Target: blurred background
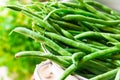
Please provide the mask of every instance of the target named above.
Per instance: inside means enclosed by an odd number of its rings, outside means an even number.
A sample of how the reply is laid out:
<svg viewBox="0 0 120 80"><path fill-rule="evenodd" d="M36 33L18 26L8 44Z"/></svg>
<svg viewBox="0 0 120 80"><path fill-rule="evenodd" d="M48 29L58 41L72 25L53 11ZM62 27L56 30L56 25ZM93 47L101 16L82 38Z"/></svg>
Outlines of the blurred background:
<svg viewBox="0 0 120 80"><path fill-rule="evenodd" d="M40 50L40 46L39 43L34 42L32 39L26 37L15 33L16 34L9 35L10 32L16 27L20 26L30 28L32 24L31 20L25 16L21 13L16 12L7 8L1 7L1 6L11 4L28 4L32 2L33 1L39 1L37 0L0 0L0 76L0 80L31 80L33 72L34 72L34 68L37 66L35 65L40 63L40 60L35 58L23 58L17 59L13 56L18 52L22 51L35 50Z"/></svg>

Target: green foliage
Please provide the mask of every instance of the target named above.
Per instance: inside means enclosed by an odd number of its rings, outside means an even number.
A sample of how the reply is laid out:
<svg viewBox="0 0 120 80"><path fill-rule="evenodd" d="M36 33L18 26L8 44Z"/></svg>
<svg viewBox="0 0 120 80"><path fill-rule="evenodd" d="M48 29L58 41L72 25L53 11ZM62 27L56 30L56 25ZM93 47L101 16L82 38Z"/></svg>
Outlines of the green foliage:
<svg viewBox="0 0 120 80"><path fill-rule="evenodd" d="M7 66L10 72L9 72L11 77L12 73L17 73L17 80L22 80L23 77L23 80L28 80L32 74L36 64L40 62L40 60L35 58L30 59L28 58L23 58L18 60L14 58L14 54L19 51L30 50L40 50L40 46L39 43L35 42L31 39L27 37L22 36L18 34L13 35L15 34L10 35L8 34L12 31L11 30L18 26L23 26L28 28L32 25L32 21L22 14L20 13L15 12L9 9L1 8L0 11L0 46L1 44L0 49L0 66Z"/></svg>

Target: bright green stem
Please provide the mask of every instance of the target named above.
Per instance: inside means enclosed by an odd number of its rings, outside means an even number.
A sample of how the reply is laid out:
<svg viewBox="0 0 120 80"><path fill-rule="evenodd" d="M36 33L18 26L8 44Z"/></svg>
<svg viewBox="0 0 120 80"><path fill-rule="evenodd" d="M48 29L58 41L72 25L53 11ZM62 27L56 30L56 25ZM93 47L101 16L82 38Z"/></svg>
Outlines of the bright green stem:
<svg viewBox="0 0 120 80"><path fill-rule="evenodd" d="M15 31L16 32L24 35L32 38L33 39L34 39L39 42L41 42L52 48L54 50L58 52L59 54L64 55L70 55L72 54L62 48L54 42L51 40L33 31L25 28L19 27L16 28L12 31Z"/></svg>
<svg viewBox="0 0 120 80"><path fill-rule="evenodd" d="M103 74L98 75L98 76L88 79L91 80L108 80L115 76L119 68L112 70L107 72Z"/></svg>

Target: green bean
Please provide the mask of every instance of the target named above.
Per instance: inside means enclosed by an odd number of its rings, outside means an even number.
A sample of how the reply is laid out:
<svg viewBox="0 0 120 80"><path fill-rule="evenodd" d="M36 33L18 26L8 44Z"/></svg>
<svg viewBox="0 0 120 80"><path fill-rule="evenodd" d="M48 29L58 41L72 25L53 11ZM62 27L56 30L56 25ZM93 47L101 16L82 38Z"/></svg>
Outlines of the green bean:
<svg viewBox="0 0 120 80"><path fill-rule="evenodd" d="M66 5L60 3L59 2L58 7L64 9L62 8L71 9L71 8L66 6Z"/></svg>
<svg viewBox="0 0 120 80"><path fill-rule="evenodd" d="M27 15L32 18L35 19L36 22L38 22L41 26L48 30L48 31L52 31L55 32L59 34L47 21L45 22L43 20L41 20L41 17L38 15L21 8L22 12L25 13ZM11 7L13 7L14 10L14 6L11 6ZM9 6L10 7L10 6ZM18 7L19 8L19 7Z"/></svg>
<svg viewBox="0 0 120 80"><path fill-rule="evenodd" d="M81 33L81 31L69 30L66 30L72 34L72 35L76 35Z"/></svg>
<svg viewBox="0 0 120 80"><path fill-rule="evenodd" d="M82 10L77 9L79 10L76 9L76 10L69 9L61 9L57 11L58 13L62 11L63 12L66 14L80 14L86 16L97 18L100 18L98 16L94 15L95 14Z"/></svg>
<svg viewBox="0 0 120 80"><path fill-rule="evenodd" d="M115 16L107 13L102 13L112 19L117 20L119 18Z"/></svg>
<svg viewBox="0 0 120 80"><path fill-rule="evenodd" d="M22 51L24 52L20 52L15 55L17 57L21 57L30 56L37 57L46 58L51 60L59 64L64 67L68 67L70 64L70 63L52 54L46 54L42 52L38 51Z"/></svg>
<svg viewBox="0 0 120 80"><path fill-rule="evenodd" d="M60 79L61 80L65 80L65 78L69 75L71 75L69 74L76 70L76 67L73 63L72 65L68 67L62 75Z"/></svg>
<svg viewBox="0 0 120 80"><path fill-rule="evenodd" d="M99 50L103 50L108 48L109 47L99 46L91 44L86 44L89 46L95 48Z"/></svg>
<svg viewBox="0 0 120 80"><path fill-rule="evenodd" d="M112 64L111 63L104 60L93 60L91 61L95 61L95 62L104 66L108 68L109 69L104 68L107 70L112 70L110 69L116 68L116 66Z"/></svg>
<svg viewBox="0 0 120 80"><path fill-rule="evenodd" d="M99 42L91 40L87 40L88 43L98 46L100 46L108 48L109 47Z"/></svg>
<svg viewBox="0 0 120 80"><path fill-rule="evenodd" d="M50 25L52 24L49 24L46 20L45 22L39 18L31 14L27 13L23 11L22 12L33 19L35 19L33 20L37 22L36 23L43 27L45 28L43 29L46 29L48 31L54 32L59 34L53 26Z"/></svg>
<svg viewBox="0 0 120 80"><path fill-rule="evenodd" d="M90 25L91 26L95 26L92 28L96 28L94 29L98 28L100 30L104 31L105 32L116 33L120 33L120 30L115 28L117 28L117 26L113 27L105 26L107 25L96 24L88 22L83 21L85 22L83 23ZM97 31L99 30L95 30Z"/></svg>
<svg viewBox="0 0 120 80"><path fill-rule="evenodd" d="M82 58L82 57L86 55L84 52L76 52L78 53L74 53L72 56L72 61L75 66L78 67L79 62Z"/></svg>
<svg viewBox="0 0 120 80"><path fill-rule="evenodd" d="M96 24L92 25L92 23L86 22L83 21L83 24L90 29L89 30L89 31L93 30L91 31L96 31L100 32L100 29L98 27L94 26Z"/></svg>
<svg viewBox="0 0 120 80"><path fill-rule="evenodd" d="M79 21L78 24L83 28L82 31L89 31L90 29L86 27L83 23Z"/></svg>
<svg viewBox="0 0 120 80"><path fill-rule="evenodd" d="M72 34L62 28L57 24L51 22L53 26L54 26L57 31L58 29L58 33L59 32L66 37L70 39L74 39Z"/></svg>
<svg viewBox="0 0 120 80"><path fill-rule="evenodd" d="M94 74L87 73L83 74L85 73L81 74L80 75L88 79L89 78L91 78L95 76Z"/></svg>
<svg viewBox="0 0 120 80"><path fill-rule="evenodd" d="M82 3L87 10L95 14L100 18L107 20L111 20L112 19L108 17L101 12L97 10L92 6L88 4L83 0L84 1L78 1Z"/></svg>
<svg viewBox="0 0 120 80"><path fill-rule="evenodd" d="M115 69L114 69L103 74L98 75L98 76L88 79L90 80L108 80L115 76L115 75L117 72L119 68Z"/></svg>
<svg viewBox="0 0 120 80"><path fill-rule="evenodd" d="M113 80L114 77L116 79L114 80L118 80L120 79L119 74L120 76L120 54L119 56L120 48L120 34L119 36L120 30L120 14L116 11L112 10L112 9L93 0L78 0L79 3L65 2L59 2L57 1L34 3L27 6L17 6L11 5L5 6L16 11L21 12L29 17L34 21L32 27L33 31L26 28L19 27L14 29L13 32L16 32L22 34L35 40L38 42L40 42L41 46L43 52L39 51L28 51L20 52L15 55L17 57L24 57L28 56L37 57L41 59L41 60L45 60L48 59L56 63L61 67L66 70L65 71L61 77L60 79L62 80L66 79L69 75L73 74L73 75L77 73L77 74L81 75L86 76L89 74L93 76L88 80Z"/></svg>
<svg viewBox="0 0 120 80"><path fill-rule="evenodd" d="M107 35L118 40L120 40L120 35L118 34L108 34L110 33L106 34Z"/></svg>
<svg viewBox="0 0 120 80"><path fill-rule="evenodd" d="M70 62L68 63L72 64L72 57L70 56L56 56L64 60Z"/></svg>
<svg viewBox="0 0 120 80"><path fill-rule="evenodd" d="M86 52L87 53L96 51L96 49L90 47L84 43L81 42L81 43L75 41L65 37L58 35L54 33L46 32L45 34L48 36L60 41L66 44L77 48Z"/></svg>
<svg viewBox="0 0 120 80"><path fill-rule="evenodd" d="M58 20L61 20L61 17L57 14L53 13L51 16L51 18Z"/></svg>
<svg viewBox="0 0 120 80"><path fill-rule="evenodd" d="M41 16L36 14L25 9L17 6L10 5L8 6L7 7L16 11L23 11L27 13L32 15L41 19L43 17Z"/></svg>
<svg viewBox="0 0 120 80"><path fill-rule="evenodd" d="M46 45L44 45L47 51L47 52L51 53L55 55L56 55L60 54L56 51L52 49ZM59 46L60 46L60 45L59 44ZM45 52L45 51L44 50L44 52Z"/></svg>
<svg viewBox="0 0 120 80"><path fill-rule="evenodd" d="M120 60L115 59L117 60L112 60L112 62L110 62L114 65L118 67L120 67ZM114 56L114 55L113 54L113 56ZM112 57L112 59L113 59L113 58Z"/></svg>
<svg viewBox="0 0 120 80"><path fill-rule="evenodd" d="M72 34L67 31L63 29L61 29L62 32L64 36L70 39L74 39Z"/></svg>
<svg viewBox="0 0 120 80"><path fill-rule="evenodd" d="M96 16L93 14L83 10L78 10L66 9L55 9L50 12L49 13L44 19L44 21L48 19L49 17L53 15L53 13L58 13L58 14L62 12L63 13L62 16L66 15L67 14L81 14L81 15L93 17L98 18L98 16ZM58 19L60 19L59 17Z"/></svg>
<svg viewBox="0 0 120 80"><path fill-rule="evenodd" d="M112 15L117 19L120 19L119 15L120 17L120 15L117 11L113 10L110 8L100 3L95 1L91 2L88 1L88 3L91 3L89 4L94 5L99 8L103 10L103 11L108 13Z"/></svg>
<svg viewBox="0 0 120 80"><path fill-rule="evenodd" d="M64 49L72 53L79 52L81 51L79 49L71 48L66 48Z"/></svg>
<svg viewBox="0 0 120 80"><path fill-rule="evenodd" d="M84 56L85 54L86 53L77 52L79 53L74 53L72 57L73 64L67 68L61 77L60 80L65 80L66 77L78 68L78 65L80 58Z"/></svg>
<svg viewBox="0 0 120 80"><path fill-rule="evenodd" d="M99 29L104 28L110 27L109 26L101 24L96 23L92 23L84 21L83 23L86 24L93 26Z"/></svg>
<svg viewBox="0 0 120 80"><path fill-rule="evenodd" d="M35 40L43 43L50 47L54 50L58 52L59 54L64 55L70 55L72 54L62 48L52 41L50 39L46 38L43 36L37 33L25 28L19 27L16 28L12 31L15 31L16 32L24 35L32 38L32 39L36 39Z"/></svg>
<svg viewBox="0 0 120 80"><path fill-rule="evenodd" d="M68 3L64 2L61 2L61 4L62 4L69 7L74 8L84 9L82 5L79 5L75 3L67 2Z"/></svg>
<svg viewBox="0 0 120 80"><path fill-rule="evenodd" d="M63 17L64 20L71 21L69 20L82 21L80 20L85 21L89 21L89 22L102 24L114 26L112 25L118 25L120 22L120 20L112 20L106 21L99 19L88 17L81 15L67 15Z"/></svg>
<svg viewBox="0 0 120 80"><path fill-rule="evenodd" d="M65 27L65 29L78 30L76 31L81 30L83 29L79 26L71 23L69 23L64 21L52 20L51 21L56 23L60 25L64 30Z"/></svg>
<svg viewBox="0 0 120 80"><path fill-rule="evenodd" d="M106 12L110 14L113 14L114 15L119 13L115 11L108 7L103 4L100 3L96 1L86 1L86 3L93 5L99 8L100 9L101 9Z"/></svg>
<svg viewBox="0 0 120 80"><path fill-rule="evenodd" d="M120 49L116 46L112 47L109 48L104 50L100 50L96 52L94 52L83 57L82 61L84 62L92 59L101 57L105 55L106 55L110 54L108 55L118 52L120 52ZM119 44L118 43L118 45L119 45Z"/></svg>
<svg viewBox="0 0 120 80"><path fill-rule="evenodd" d="M86 21L82 22L90 26L93 26L93 30L95 27L96 31L97 31L101 30L107 32L114 33L118 34L116 33L120 33L120 30L115 28L117 27L115 26L116 27L111 27L104 25L91 23L89 22L84 22ZM97 29L96 30L96 28L97 28ZM100 30L97 30L98 29Z"/></svg>
<svg viewBox="0 0 120 80"><path fill-rule="evenodd" d="M113 27L114 28L110 27L105 27L107 28L100 28L101 30L112 33L119 34L120 32L120 30L117 29Z"/></svg>
<svg viewBox="0 0 120 80"><path fill-rule="evenodd" d="M73 37L76 39L80 39L83 38L81 39L88 37L93 37L101 39L99 38L103 39L106 39L112 42L120 42L118 41L107 34L103 33L95 32L89 31L87 32L86 32L79 34Z"/></svg>
<svg viewBox="0 0 120 80"><path fill-rule="evenodd" d="M17 6L9 5L8 5L5 7L12 9L16 11L22 11L23 9Z"/></svg>
<svg viewBox="0 0 120 80"><path fill-rule="evenodd" d="M97 10L92 6L88 5L90 4L84 3L85 7L91 12L97 15L101 18L106 20L110 20L112 19L108 17L101 12Z"/></svg>
<svg viewBox="0 0 120 80"><path fill-rule="evenodd" d="M105 65L95 61L90 60L90 61L87 62L82 65L84 65L83 69L86 69L92 73L97 75L100 74L101 74L107 71L111 70L111 68L105 66Z"/></svg>

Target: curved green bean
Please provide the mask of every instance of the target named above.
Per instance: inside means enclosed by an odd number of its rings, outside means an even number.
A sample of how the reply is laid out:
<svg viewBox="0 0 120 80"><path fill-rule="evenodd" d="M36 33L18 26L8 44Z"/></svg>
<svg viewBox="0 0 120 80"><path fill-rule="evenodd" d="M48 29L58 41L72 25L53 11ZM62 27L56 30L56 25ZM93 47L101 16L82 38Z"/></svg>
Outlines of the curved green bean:
<svg viewBox="0 0 120 80"><path fill-rule="evenodd" d="M62 48L54 42L51 40L37 33L25 28L19 27L18 27L13 30L13 31L24 35L36 40L36 41L41 42L47 45L53 49L54 50L58 52L59 54L64 55L70 55L72 54Z"/></svg>
<svg viewBox="0 0 120 80"><path fill-rule="evenodd" d="M37 57L46 58L51 60L59 64L64 67L68 67L70 64L70 63L62 59L61 58L63 57L60 58L55 55L51 54L46 54L42 52L38 51L22 51L24 52L20 52L15 55L15 57L18 57L16 58L20 57L24 57L28 56L26 57L30 56Z"/></svg>

